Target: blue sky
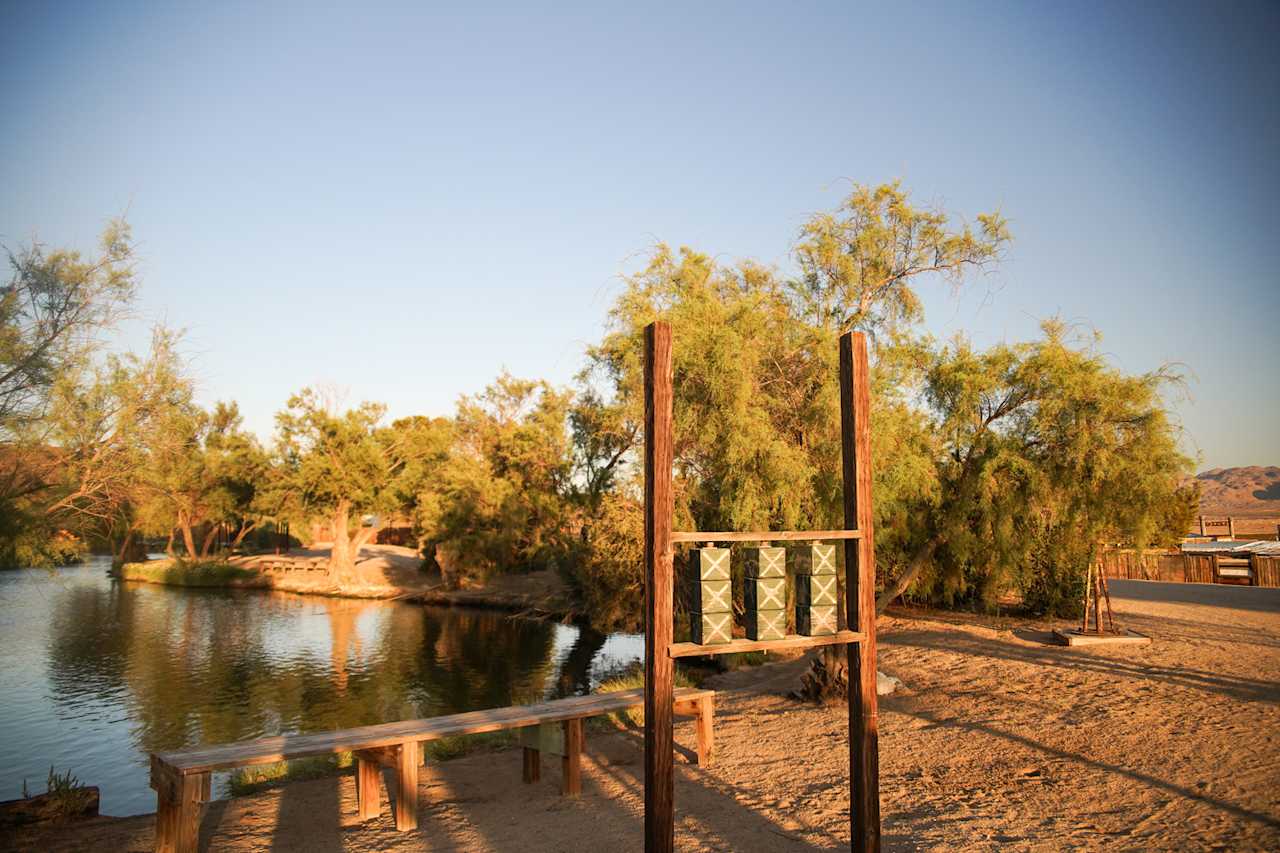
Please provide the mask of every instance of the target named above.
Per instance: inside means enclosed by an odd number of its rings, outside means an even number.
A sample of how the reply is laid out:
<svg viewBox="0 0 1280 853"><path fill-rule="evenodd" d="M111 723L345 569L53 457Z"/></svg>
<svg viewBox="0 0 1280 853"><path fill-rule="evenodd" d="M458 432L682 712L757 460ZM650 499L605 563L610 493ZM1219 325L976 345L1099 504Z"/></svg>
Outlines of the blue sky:
<svg viewBox="0 0 1280 853"><path fill-rule="evenodd" d="M957 296L941 285L924 286L929 329L942 336L964 330L980 344L1029 338L1051 314L1098 328L1112 362L1135 373L1175 360L1190 371L1189 398L1173 402L1202 467L1280 463L1280 165L1280 6L1242 4L847 4L748 4L378 7L373 4L4 4L0 43L0 241L90 247L106 218L127 211L141 249L139 318L124 331L124 344L141 347L152 321L184 328L203 400L234 398L260 433L290 393L312 383L347 389L348 401L384 400L393 414L448 414L459 394L478 391L502 369L568 383L596 338L623 273L658 239L732 259L751 257L787 271L798 225L812 212L833 207L850 183L902 179L918 198L969 216L997 207L1011 220L1015 241L1004 264Z"/></svg>

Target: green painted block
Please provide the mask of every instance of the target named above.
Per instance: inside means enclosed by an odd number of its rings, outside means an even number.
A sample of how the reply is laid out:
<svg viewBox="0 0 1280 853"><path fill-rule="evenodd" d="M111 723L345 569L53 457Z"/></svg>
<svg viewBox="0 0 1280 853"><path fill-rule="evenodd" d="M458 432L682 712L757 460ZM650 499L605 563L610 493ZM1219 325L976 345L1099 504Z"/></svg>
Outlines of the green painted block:
<svg viewBox="0 0 1280 853"><path fill-rule="evenodd" d="M796 610L796 627L797 633L806 636L817 636L834 634L837 630L837 610L834 605L826 606L798 606Z"/></svg>
<svg viewBox="0 0 1280 853"><path fill-rule="evenodd" d="M818 575L796 574L795 579L795 599L797 606L833 606L837 604L837 576L833 574L827 575Z"/></svg>
<svg viewBox="0 0 1280 853"><path fill-rule="evenodd" d="M691 592L691 598L690 609L697 612L706 613L726 613L732 611L731 580L704 581L692 585Z"/></svg>
<svg viewBox="0 0 1280 853"><path fill-rule="evenodd" d="M728 581L730 577L730 550L721 548L696 548L689 551L690 571L691 581Z"/></svg>
<svg viewBox="0 0 1280 853"><path fill-rule="evenodd" d="M786 635L786 613L785 609L773 610L756 610L748 609L744 617L747 638L753 640L772 640L783 639Z"/></svg>
<svg viewBox="0 0 1280 853"><path fill-rule="evenodd" d="M702 613L695 611L691 613L692 642L702 645L721 644L730 642L732 638L732 613Z"/></svg>
<svg viewBox="0 0 1280 853"><path fill-rule="evenodd" d="M785 578L786 570L786 560L785 549L780 547L761 547L743 549L744 570L747 577L766 578Z"/></svg>
<svg viewBox="0 0 1280 853"><path fill-rule="evenodd" d="M538 750L544 754L561 756L565 755L563 725L559 723L546 723L518 729L518 739L522 746Z"/></svg>
<svg viewBox="0 0 1280 853"><path fill-rule="evenodd" d="M749 612L759 610L786 610L786 577L757 577L747 576L744 580L744 608Z"/></svg>
<svg viewBox="0 0 1280 853"><path fill-rule="evenodd" d="M830 544L815 544L811 545L786 549L788 566L794 574L823 575L836 575L835 546Z"/></svg>

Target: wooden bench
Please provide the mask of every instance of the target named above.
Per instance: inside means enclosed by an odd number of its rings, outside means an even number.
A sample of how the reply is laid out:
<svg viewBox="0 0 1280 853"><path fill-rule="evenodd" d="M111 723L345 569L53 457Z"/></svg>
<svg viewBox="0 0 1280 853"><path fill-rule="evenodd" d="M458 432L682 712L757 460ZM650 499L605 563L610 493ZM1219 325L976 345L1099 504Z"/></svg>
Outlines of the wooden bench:
<svg viewBox="0 0 1280 853"><path fill-rule="evenodd" d="M523 780L527 783L540 779L541 751L558 750L562 756L562 794L580 794L580 766L583 741L582 719L643 706L644 692L640 689L554 700L533 705L500 708L319 733L288 735L151 755L151 787L157 791L156 851L196 851L202 804L210 800L212 772L349 751L357 758L356 783L359 818L365 820L380 815L379 782L383 766L394 768L394 785L388 790L398 831L412 830L417 827L419 744L438 738L524 728ZM713 748L714 691L683 688L674 691L674 713L696 716L698 764L710 764ZM552 724L559 724L563 739L562 749L549 736Z"/></svg>

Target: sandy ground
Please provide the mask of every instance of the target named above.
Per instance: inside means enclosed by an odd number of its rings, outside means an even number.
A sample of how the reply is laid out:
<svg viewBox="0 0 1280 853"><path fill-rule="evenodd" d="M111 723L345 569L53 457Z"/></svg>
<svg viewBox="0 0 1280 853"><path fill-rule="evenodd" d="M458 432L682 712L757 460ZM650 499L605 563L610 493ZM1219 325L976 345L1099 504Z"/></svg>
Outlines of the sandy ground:
<svg viewBox="0 0 1280 853"><path fill-rule="evenodd" d="M1280 590L1115 581L1112 588L1123 624L1157 638L1151 646L1072 649L1043 646L1044 625L931 613L899 613L882 624L881 669L902 679L906 687L882 700L880 726L883 829L886 850L1093 850L1280 849ZM642 848L642 733L591 729L588 734L582 797L560 798L558 767L546 758L541 783L521 785L519 750L475 754L424 770L419 831L397 834L388 815L364 825L356 823L351 776L298 783L251 797L209 804L202 827L202 847L212 850L347 851L422 850L637 850ZM848 847L846 719L844 709L802 706L784 697L805 663L794 660L718 676L717 760L707 769L691 764L692 724L677 725L677 847L682 850L798 850ZM8 840L21 849L151 849L151 817L100 821Z"/></svg>

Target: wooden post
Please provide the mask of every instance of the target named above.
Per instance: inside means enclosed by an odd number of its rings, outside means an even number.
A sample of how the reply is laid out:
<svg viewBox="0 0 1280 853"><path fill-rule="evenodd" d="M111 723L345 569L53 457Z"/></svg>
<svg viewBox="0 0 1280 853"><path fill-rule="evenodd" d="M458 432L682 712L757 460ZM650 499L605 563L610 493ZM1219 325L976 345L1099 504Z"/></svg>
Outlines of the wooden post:
<svg viewBox="0 0 1280 853"><path fill-rule="evenodd" d="M581 757L583 745L583 722L580 717L563 721L564 743L564 754L562 758L562 794L566 796L576 796L581 794Z"/></svg>
<svg viewBox="0 0 1280 853"><path fill-rule="evenodd" d="M1198 515L1199 525L1199 535L1202 536L1206 535L1206 531L1205 520L1203 515Z"/></svg>
<svg viewBox="0 0 1280 853"><path fill-rule="evenodd" d="M156 853L193 853L197 851L202 798L209 787L209 774L189 774L165 773L159 785L153 759L152 783L157 791L157 804L155 846Z"/></svg>
<svg viewBox="0 0 1280 853"><path fill-rule="evenodd" d="M645 848L648 853L671 853L674 848L673 720L674 664L667 651L672 639L673 557L671 537L673 508L672 479L673 446L672 435L672 367L671 334L669 324L659 321L646 326L644 341L645 417L645 528L644 533L646 642L645 647Z"/></svg>
<svg viewBox="0 0 1280 853"><path fill-rule="evenodd" d="M873 511L871 496L869 367L865 335L851 332L843 335L839 341L844 528L861 530L861 538L844 541L847 625L865 634L865 641L847 644L850 771L850 812L851 850L870 853L880 850L880 807L878 783L878 709L876 661L876 628Z"/></svg>
<svg viewBox="0 0 1280 853"><path fill-rule="evenodd" d="M698 763L702 768L710 765L714 751L714 695L708 695L698 700L696 714Z"/></svg>
<svg viewBox="0 0 1280 853"><path fill-rule="evenodd" d="M1230 516L1227 517L1228 537L1231 540L1236 540L1234 518Z"/></svg>
<svg viewBox="0 0 1280 853"><path fill-rule="evenodd" d="M378 817L380 813L380 803L381 767L379 762L368 758L357 756L356 786L357 790L358 818L362 821Z"/></svg>
<svg viewBox="0 0 1280 853"><path fill-rule="evenodd" d="M539 750L528 747L523 747L523 763L522 778L524 783L529 784L540 781L541 761L541 754Z"/></svg>
<svg viewBox="0 0 1280 853"><path fill-rule="evenodd" d="M394 812L397 831L409 831L417 828L419 745L416 740L409 740L400 744L397 757L397 793Z"/></svg>

